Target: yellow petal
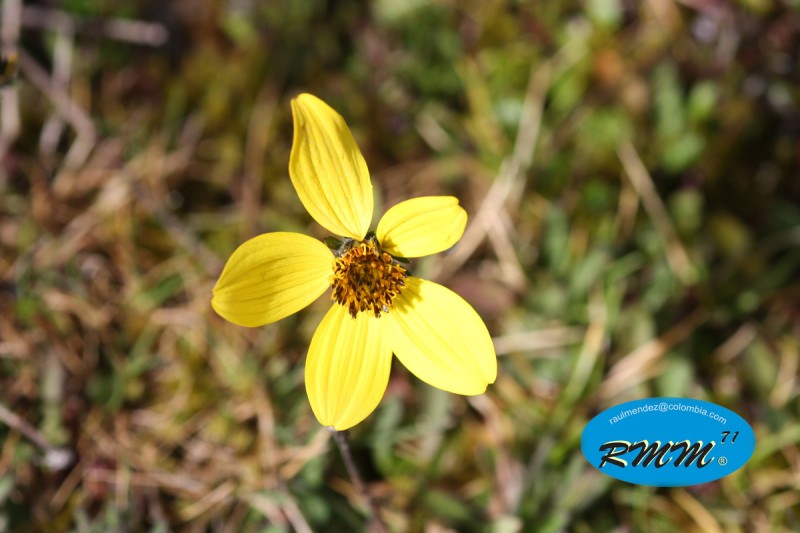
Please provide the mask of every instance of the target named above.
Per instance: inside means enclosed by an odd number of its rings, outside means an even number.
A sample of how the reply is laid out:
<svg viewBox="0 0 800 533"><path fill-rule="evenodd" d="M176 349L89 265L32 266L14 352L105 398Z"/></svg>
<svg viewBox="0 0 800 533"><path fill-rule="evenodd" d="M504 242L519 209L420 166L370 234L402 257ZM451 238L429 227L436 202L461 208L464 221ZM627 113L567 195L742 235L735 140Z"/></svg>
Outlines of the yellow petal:
<svg viewBox="0 0 800 533"><path fill-rule="evenodd" d="M421 197L402 202L389 209L380 220L376 231L376 235L383 249L393 255L403 257L419 257L440 252L453 246L461 237L464 231L467 219L466 211L458 205L458 199L453 197Z"/></svg>
<svg viewBox="0 0 800 533"><path fill-rule="evenodd" d="M365 419L378 406L387 386L392 358L387 335L390 325L382 318L376 318L368 313L360 313L353 319L344 306L334 304L320 324L310 344L305 370L306 389L313 412L323 426L331 426L340 431L350 428Z"/></svg>
<svg viewBox="0 0 800 533"><path fill-rule="evenodd" d="M227 262L213 291L212 306L218 314L227 320L241 326L254 327L273 322L292 314L310 304L329 287L334 259L333 254L322 242L302 234L281 232L260 235L247 241L237 248Z"/></svg>
<svg viewBox="0 0 800 533"><path fill-rule="evenodd" d="M481 394L496 379L497 367L496 355L492 341L485 325L473 308L459 296L447 288L432 282L410 277L406 281L406 288L395 300L393 309L389 314L393 328L392 337L392 349L399 360L417 377L431 385L450 392L467 395Z"/></svg>
<svg viewBox="0 0 800 533"><path fill-rule="evenodd" d="M302 94L292 100L294 135L289 166L290 177L304 207L317 222L334 234L362 240L369 228L373 210L372 187L366 163L352 135L343 118L319 98L309 94Z"/></svg>

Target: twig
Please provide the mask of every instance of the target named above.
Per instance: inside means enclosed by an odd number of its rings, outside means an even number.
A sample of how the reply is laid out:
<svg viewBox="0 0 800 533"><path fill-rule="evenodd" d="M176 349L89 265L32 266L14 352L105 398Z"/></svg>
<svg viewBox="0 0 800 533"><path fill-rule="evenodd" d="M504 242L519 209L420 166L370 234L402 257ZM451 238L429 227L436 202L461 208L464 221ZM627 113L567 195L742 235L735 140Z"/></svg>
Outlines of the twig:
<svg viewBox="0 0 800 533"><path fill-rule="evenodd" d="M551 64L546 64L536 69L532 69L519 127L513 151L503 162L496 178L479 209L458 245L440 264L440 269L430 275L435 278L443 271L454 271L470 257L490 231L491 227L499 222L499 214L504 208L504 203L522 188L524 174L531 166L540 128L545 95L550 85L552 70Z"/></svg>
<svg viewBox="0 0 800 533"><path fill-rule="evenodd" d="M699 530L705 531L709 533L722 533L723 529L717 520L707 508L684 489L678 489L672 493L672 498L694 521L697 525Z"/></svg>
<svg viewBox="0 0 800 533"><path fill-rule="evenodd" d="M618 155L634 189L640 197L643 205L658 232L665 243L667 260L672 270L684 285L691 285L697 280L696 271L682 243L678 237L668 213L655 187L652 178L631 142L627 139L618 148Z"/></svg>
<svg viewBox="0 0 800 533"><path fill-rule="evenodd" d="M29 5L24 7L22 13L22 22L24 26L58 31L62 33L99 34L107 38L142 45L159 46L165 43L169 35L167 29L161 24L157 23L115 18L100 19L94 18L81 18L59 10L43 8Z"/></svg>
<svg viewBox="0 0 800 533"><path fill-rule="evenodd" d="M2 16L2 21L0 21L0 39L4 48L9 47L16 47L19 38L20 30L20 23L22 7L22 0L7 0L3 3ZM2 50L5 52L8 50Z"/></svg>
<svg viewBox="0 0 800 533"><path fill-rule="evenodd" d="M60 470L67 467L73 461L73 455L70 450L63 448L59 448L50 443L39 431L15 413L2 404L0 404L0 421L17 431L39 447L46 453L43 462L46 466L55 470Z"/></svg>
<svg viewBox="0 0 800 533"><path fill-rule="evenodd" d="M20 67L27 80L50 99L57 111L74 130L77 136L70 148L66 157L65 164L66 168L76 168L83 164L94 146L97 137L94 125L88 113L82 108L66 93L64 89L53 84L46 70L29 54L20 49Z"/></svg>
<svg viewBox="0 0 800 533"><path fill-rule="evenodd" d="M697 309L673 326L658 338L654 338L643 344L621 359L610 369L604 382L600 385L591 401L601 405L606 403L623 392L632 388L648 379L653 377L660 372L659 364L667 351L690 336L693 332L707 320L708 314L704 309Z"/></svg>
<svg viewBox="0 0 800 533"><path fill-rule="evenodd" d="M53 56L53 61L51 81L55 90L68 95L72 68L73 45L73 34L68 32L60 32L56 34ZM61 114L55 113L50 116L41 131L39 143L40 151L43 155L52 156L56 152L58 144L61 139L66 122Z"/></svg>
<svg viewBox="0 0 800 533"><path fill-rule="evenodd" d="M547 329L541 329L534 331L524 331L502 335L493 338L495 349L498 356L505 355L518 351L523 351L527 352L556 349L578 343L582 337L583 328L558 326Z"/></svg>
<svg viewBox="0 0 800 533"><path fill-rule="evenodd" d="M353 459L345 434L336 430L332 427L328 427L344 461L347 471L357 490L361 494L365 501L370 518L370 523L373 529L378 532L384 533L388 532L388 528L381 518L378 509L375 505Z"/></svg>
<svg viewBox="0 0 800 533"><path fill-rule="evenodd" d="M512 151L503 161L497 176L474 217L472 217L460 242L430 274L430 278L436 278L447 272L452 272L466 262L489 234L492 226L498 225L496 233L509 232L502 224L502 215L510 201L519 202L522 197L522 191L526 183L525 176L533 164L543 116L545 100L552 81L565 72L587 55L587 49L581 45L571 42L560 49L550 60L543 64L532 66L524 100L518 128ZM506 262L506 268L516 268L519 262L517 258L512 262ZM524 272L518 269L519 278L524 282Z"/></svg>
<svg viewBox="0 0 800 533"><path fill-rule="evenodd" d="M19 100L15 87L10 87L0 91L0 135L0 159L1 161L19 134L21 127L19 111ZM20 26L21 0L6 0L2 5L2 15L0 19L0 54L17 53L17 43L19 38ZM6 178L0 165L0 193L5 187Z"/></svg>

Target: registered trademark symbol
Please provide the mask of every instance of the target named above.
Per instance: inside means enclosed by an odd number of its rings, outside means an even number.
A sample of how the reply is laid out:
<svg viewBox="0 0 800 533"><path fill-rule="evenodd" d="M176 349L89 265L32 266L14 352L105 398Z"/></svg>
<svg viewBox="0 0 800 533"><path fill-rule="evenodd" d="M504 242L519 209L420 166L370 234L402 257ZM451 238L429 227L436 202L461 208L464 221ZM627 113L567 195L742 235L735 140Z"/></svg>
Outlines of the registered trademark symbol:
<svg viewBox="0 0 800 533"><path fill-rule="evenodd" d="M720 457L718 460L718 464L721 466L725 466L727 463L728 462L726 457Z"/></svg>

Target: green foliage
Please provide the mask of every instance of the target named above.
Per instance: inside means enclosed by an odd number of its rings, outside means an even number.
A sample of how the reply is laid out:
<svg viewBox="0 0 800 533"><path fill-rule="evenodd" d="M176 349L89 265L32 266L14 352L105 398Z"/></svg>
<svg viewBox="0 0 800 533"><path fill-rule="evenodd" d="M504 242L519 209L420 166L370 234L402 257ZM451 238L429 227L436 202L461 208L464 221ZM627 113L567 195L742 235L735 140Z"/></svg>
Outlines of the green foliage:
<svg viewBox="0 0 800 533"><path fill-rule="evenodd" d="M367 528L366 508L325 430L312 417L303 384L304 351L327 305L326 297L297 315L255 330L224 323L209 307L210 293L227 256L241 241L265 231L299 231L327 238L302 209L287 175L292 133L289 99L301 91L315 92L345 115L372 171L377 205L386 208L412 195L455 194L470 214L471 232L451 255L410 261L416 272L437 272L439 281L462 293L486 319L500 353L499 378L483 397L465 398L433 389L395 365L386 396L374 414L348 434L356 462L391 531L559 531L792 530L800 520L796 452L800 438L797 378L800 197L797 176L798 81L792 70L799 15L779 3L756 0L724 4L711 14L695 3L632 2L414 1L127 2L72 0L51 5L79 23L73 35L46 24L22 26L20 46L27 53L20 79L0 95L0 358L0 406L17 417L0 416L0 530L25 531L359 531ZM751 463L721 481L684 489L654 489L623 484L595 471L579 454L581 429L596 412L623 401L654 395L697 397L732 408L753 424L759 441ZM170 33L166 43L148 42L146 31L122 32L110 19L153 23ZM65 466L51 460L60 448L78 458ZM629 146L646 171L639 176L624 149ZM13 129L8 106L18 106L20 132Z"/></svg>

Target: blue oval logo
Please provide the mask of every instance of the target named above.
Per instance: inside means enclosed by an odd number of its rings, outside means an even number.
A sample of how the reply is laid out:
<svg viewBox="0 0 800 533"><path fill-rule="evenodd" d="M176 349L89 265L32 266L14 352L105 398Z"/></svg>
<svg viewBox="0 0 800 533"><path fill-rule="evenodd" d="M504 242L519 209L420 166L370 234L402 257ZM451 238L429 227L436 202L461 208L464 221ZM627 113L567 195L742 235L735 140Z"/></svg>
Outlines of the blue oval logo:
<svg viewBox="0 0 800 533"><path fill-rule="evenodd" d="M657 397L632 401L607 409L592 419L582 431L581 449L588 462L601 472L620 480L635 484L661 487L693 485L717 480L735 471L744 465L754 452L756 441L754 432L748 423L735 412L712 403L694 399L663 397Z"/></svg>

